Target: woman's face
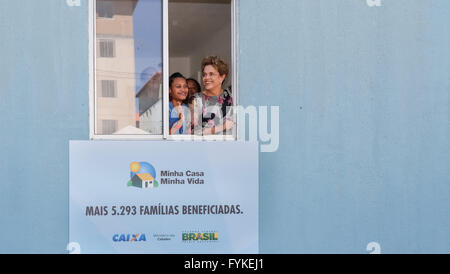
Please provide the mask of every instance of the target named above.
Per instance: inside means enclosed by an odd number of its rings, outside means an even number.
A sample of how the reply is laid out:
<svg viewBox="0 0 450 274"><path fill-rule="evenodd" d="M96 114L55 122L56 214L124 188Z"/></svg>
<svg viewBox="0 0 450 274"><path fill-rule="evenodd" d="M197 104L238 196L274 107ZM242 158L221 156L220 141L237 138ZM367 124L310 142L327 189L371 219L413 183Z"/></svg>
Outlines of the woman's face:
<svg viewBox="0 0 450 274"><path fill-rule="evenodd" d="M189 94L190 98L191 97L197 93L201 91L199 90L198 89L197 85L194 81L190 80L188 81L187 82Z"/></svg>
<svg viewBox="0 0 450 274"><path fill-rule="evenodd" d="M222 84L226 76L225 74L221 76L215 67L211 65L207 65L204 69L202 79L206 90L214 90L222 87Z"/></svg>
<svg viewBox="0 0 450 274"><path fill-rule="evenodd" d="M188 86L186 80L183 78L176 78L173 82L170 88L170 94L173 100L182 101L183 101L187 98L188 92Z"/></svg>

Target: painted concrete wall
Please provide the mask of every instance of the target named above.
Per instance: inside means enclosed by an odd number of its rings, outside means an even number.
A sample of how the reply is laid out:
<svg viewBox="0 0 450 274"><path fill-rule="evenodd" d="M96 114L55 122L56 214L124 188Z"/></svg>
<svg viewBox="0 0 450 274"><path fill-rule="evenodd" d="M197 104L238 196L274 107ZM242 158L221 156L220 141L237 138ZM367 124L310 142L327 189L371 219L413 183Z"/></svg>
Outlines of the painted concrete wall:
<svg viewBox="0 0 450 274"><path fill-rule="evenodd" d="M382 0L382 7L368 7L365 0L334 1L330 0L241 0L239 6L239 69L240 103L244 105L280 105L280 147L277 153L261 154L260 179L260 244L262 253L366 253L366 244L373 241L380 243L383 253L411 253L450 252L450 184L450 81L448 75L450 64L448 20L450 13L450 2L446 0L427 1L415 0ZM82 0L80 7L69 8L64 0L0 0L0 82L0 124L2 128L0 139L0 253L63 253L68 240L68 140L88 140L88 69L87 0Z"/></svg>

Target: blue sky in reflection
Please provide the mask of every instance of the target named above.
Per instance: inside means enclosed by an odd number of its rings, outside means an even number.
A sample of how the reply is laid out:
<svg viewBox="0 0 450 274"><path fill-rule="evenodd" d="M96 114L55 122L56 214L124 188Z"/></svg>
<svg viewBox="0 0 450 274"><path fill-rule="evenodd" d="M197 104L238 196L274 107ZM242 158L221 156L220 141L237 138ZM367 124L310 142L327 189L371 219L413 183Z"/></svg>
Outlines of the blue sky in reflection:
<svg viewBox="0 0 450 274"><path fill-rule="evenodd" d="M133 16L135 45L135 58L136 84L136 94L143 86L153 75L153 74L162 69L163 32L162 23L162 0L139 0Z"/></svg>

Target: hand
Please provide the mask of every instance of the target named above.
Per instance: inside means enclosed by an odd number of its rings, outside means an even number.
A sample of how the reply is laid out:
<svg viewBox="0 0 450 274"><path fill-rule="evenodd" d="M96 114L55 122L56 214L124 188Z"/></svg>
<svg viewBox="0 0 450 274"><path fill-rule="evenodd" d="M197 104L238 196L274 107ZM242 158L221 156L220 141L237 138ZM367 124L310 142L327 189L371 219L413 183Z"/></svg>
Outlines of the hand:
<svg viewBox="0 0 450 274"><path fill-rule="evenodd" d="M183 109L181 106L177 106L179 107L176 107L177 111L179 114L179 121L182 123L186 122L185 121L185 117Z"/></svg>
<svg viewBox="0 0 450 274"><path fill-rule="evenodd" d="M223 126L225 131L229 130L233 128L234 128L235 124L232 120L228 120L228 118L224 123L224 125Z"/></svg>
<svg viewBox="0 0 450 274"><path fill-rule="evenodd" d="M185 122L185 118L184 113L181 112L179 115L179 122L184 123Z"/></svg>
<svg viewBox="0 0 450 274"><path fill-rule="evenodd" d="M179 131L183 126L183 122L179 121L177 121L177 122L173 124L172 128L170 129L169 134L172 135Z"/></svg>

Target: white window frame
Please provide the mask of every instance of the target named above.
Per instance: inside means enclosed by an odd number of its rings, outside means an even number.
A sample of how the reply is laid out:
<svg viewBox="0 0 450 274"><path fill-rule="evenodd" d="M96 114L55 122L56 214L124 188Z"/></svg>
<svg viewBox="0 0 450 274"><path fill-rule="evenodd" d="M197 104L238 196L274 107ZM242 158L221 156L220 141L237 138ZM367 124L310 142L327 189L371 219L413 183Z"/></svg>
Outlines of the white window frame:
<svg viewBox="0 0 450 274"><path fill-rule="evenodd" d="M238 128L239 122L239 115L235 115L236 119L235 136L206 136L184 135L169 135L169 112L168 110L169 102L169 27L168 8L169 0L163 0L163 135L100 135L96 134L97 130L96 113L97 99L96 92L98 92L96 74L97 47L96 30L96 0L89 0L89 21L88 25L89 43L89 116L90 140L128 140L132 141L141 140L158 140L177 141L182 140L187 141L191 140L196 141L235 141L239 140L239 133ZM231 31L232 35L231 44L231 61L232 59L231 69L233 102L235 108L238 104L239 100L238 83L238 19L238 4L239 0L231 0Z"/></svg>

